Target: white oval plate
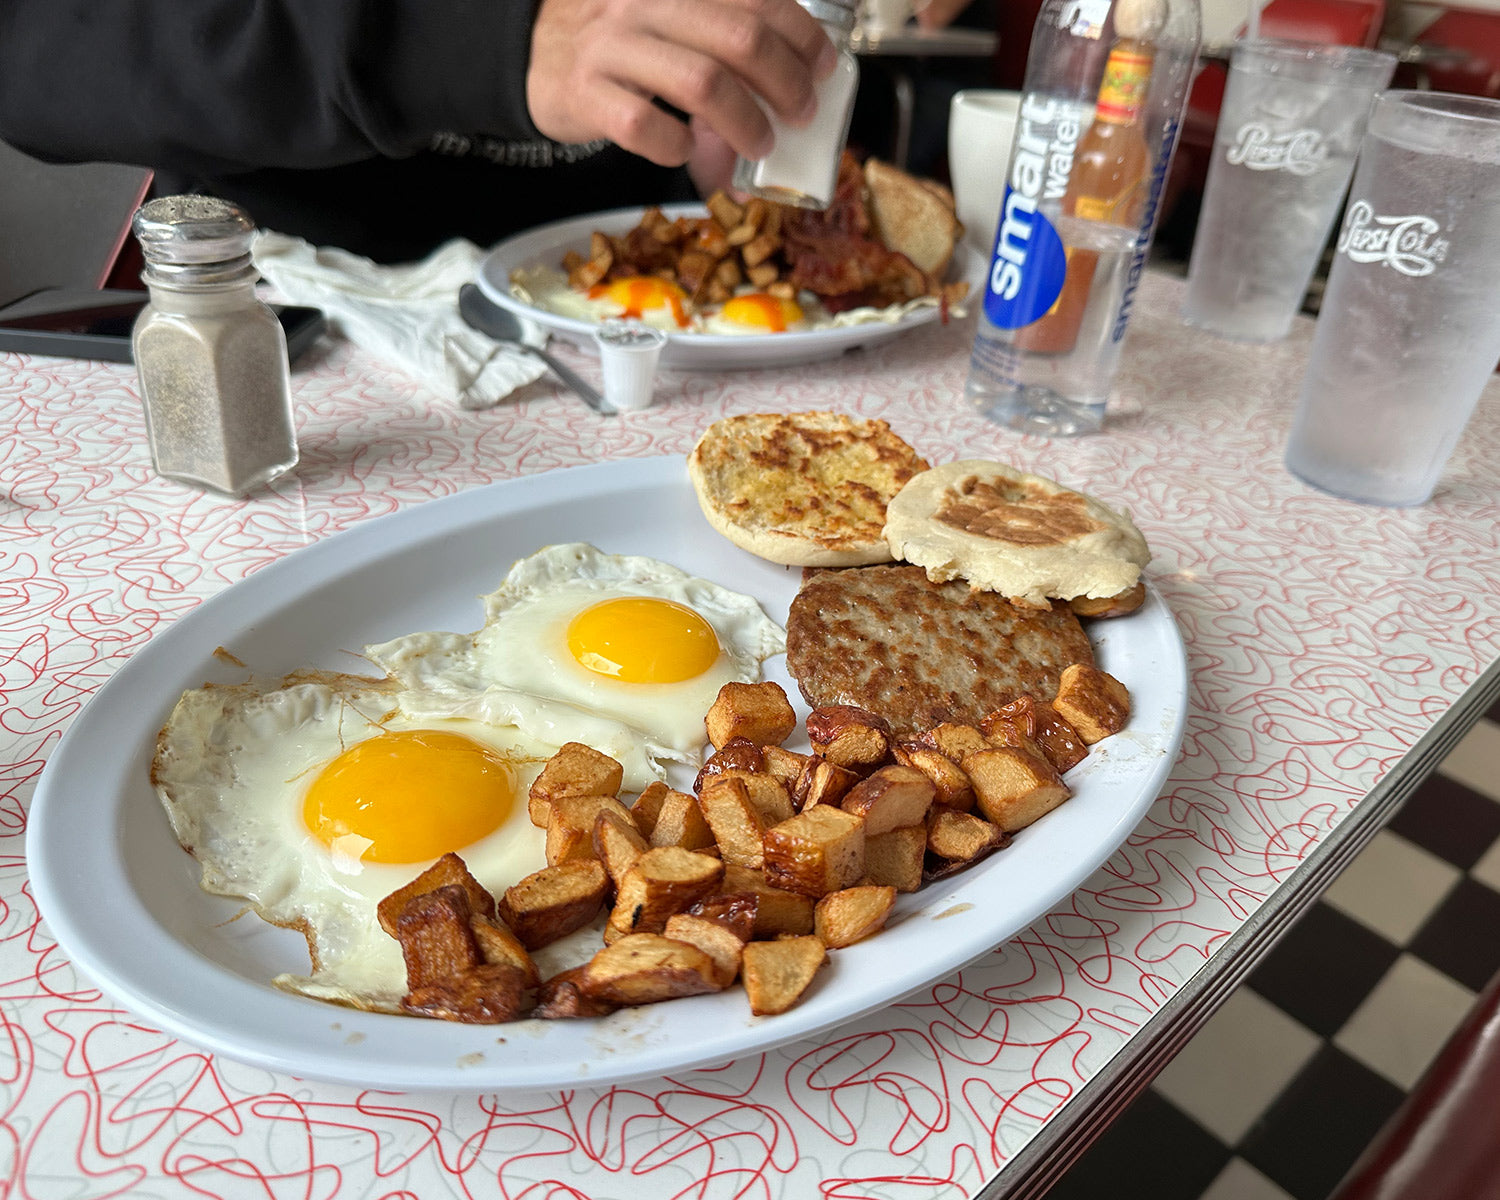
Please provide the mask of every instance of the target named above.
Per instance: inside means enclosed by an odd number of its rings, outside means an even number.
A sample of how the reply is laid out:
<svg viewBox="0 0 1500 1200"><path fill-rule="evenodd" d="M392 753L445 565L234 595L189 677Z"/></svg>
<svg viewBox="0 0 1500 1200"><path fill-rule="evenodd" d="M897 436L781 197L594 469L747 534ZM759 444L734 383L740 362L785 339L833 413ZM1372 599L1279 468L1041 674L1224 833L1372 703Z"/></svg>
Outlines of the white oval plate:
<svg viewBox="0 0 1500 1200"><path fill-rule="evenodd" d="M868 941L835 952L798 1007L779 1017L753 1018L741 990L621 1011L605 1019L473 1026L349 1010L277 991L268 980L309 966L303 937L240 913L240 903L200 891L198 866L176 843L148 777L156 734L183 689L244 678L214 655L221 646L263 676L307 666L359 671L361 646L422 629L470 631L483 622L478 596L493 589L512 561L552 542L586 540L609 552L651 555L756 597L771 617L784 621L800 575L742 553L710 529L699 511L680 456L585 466L486 486L367 522L271 563L165 628L110 678L69 728L44 772L31 807L26 854L34 896L49 927L73 961L122 1003L175 1036L224 1055L290 1074L387 1089L503 1092L606 1085L720 1062L810 1036L885 1006L956 971L1052 909L1111 855L1156 798L1181 742L1186 691L1185 655L1174 620L1155 591L1137 615L1092 626L1101 665L1129 685L1135 706L1130 724L1068 775L1075 796L978 867L900 898L889 928ZM796 696L780 657L767 670Z"/></svg>
<svg viewBox="0 0 1500 1200"><path fill-rule="evenodd" d="M939 309L935 306L912 311L895 322L874 322L806 332L737 336L711 335L691 332L669 333L660 362L663 367L680 370L757 368L793 365L837 357L849 349L881 342L939 319ZM565 251L572 249L587 256L590 234L596 230L619 236L638 224L645 210L639 206L551 223L511 237L495 246L480 263L476 280L488 299L539 324L551 333L591 351L596 323L559 315L524 302L511 293L511 274L515 269L543 265L559 269ZM977 293L978 277L985 265L971 249L957 244L948 275L949 280L969 279L971 297ZM662 206L667 218L706 216L706 209L697 203Z"/></svg>

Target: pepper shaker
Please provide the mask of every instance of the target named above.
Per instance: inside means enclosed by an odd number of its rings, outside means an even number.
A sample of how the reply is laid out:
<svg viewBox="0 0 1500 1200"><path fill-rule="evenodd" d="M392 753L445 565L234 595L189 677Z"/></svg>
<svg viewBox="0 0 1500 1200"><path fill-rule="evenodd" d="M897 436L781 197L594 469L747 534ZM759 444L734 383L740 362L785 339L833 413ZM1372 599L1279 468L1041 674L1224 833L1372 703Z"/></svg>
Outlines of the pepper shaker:
<svg viewBox="0 0 1500 1200"><path fill-rule="evenodd" d="M153 199L136 212L132 225L146 263L142 276L151 297L133 327L133 353L140 380L153 466L159 475L236 497L245 495L296 466L297 457L285 334L273 311L255 297L256 272L248 252L256 226L239 206L212 196L180 195Z"/></svg>
<svg viewBox="0 0 1500 1200"><path fill-rule="evenodd" d="M816 85L817 110L810 124L802 128L792 128L767 110L776 141L769 155L759 160L738 158L731 185L742 193L805 208L826 209L833 200L842 152L846 142L859 79L859 68L850 48L850 37L855 21L857 0L797 0L800 5L819 22L839 53L834 72Z"/></svg>

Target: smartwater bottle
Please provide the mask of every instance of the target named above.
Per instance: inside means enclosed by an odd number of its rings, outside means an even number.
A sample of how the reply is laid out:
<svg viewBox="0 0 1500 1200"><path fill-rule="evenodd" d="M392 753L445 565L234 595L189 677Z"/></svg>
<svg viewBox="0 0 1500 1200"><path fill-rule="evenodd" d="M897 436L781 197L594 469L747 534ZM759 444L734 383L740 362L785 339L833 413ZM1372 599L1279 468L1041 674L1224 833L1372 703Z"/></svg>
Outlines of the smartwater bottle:
<svg viewBox="0 0 1500 1200"><path fill-rule="evenodd" d="M988 277L983 295L965 395L993 420L1016 430L1058 436L1081 434L1100 429L1139 281L1144 268L1201 41L1199 0L1045 0L1036 23Z"/></svg>

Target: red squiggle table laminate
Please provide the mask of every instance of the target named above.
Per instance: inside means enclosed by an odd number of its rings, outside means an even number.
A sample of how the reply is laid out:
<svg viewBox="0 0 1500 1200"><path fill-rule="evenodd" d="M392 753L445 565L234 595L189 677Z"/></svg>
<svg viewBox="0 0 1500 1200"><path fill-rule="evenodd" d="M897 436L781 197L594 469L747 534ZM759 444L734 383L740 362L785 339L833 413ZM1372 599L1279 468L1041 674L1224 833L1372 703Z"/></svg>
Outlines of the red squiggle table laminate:
<svg viewBox="0 0 1500 1200"><path fill-rule="evenodd" d="M1313 492L1287 475L1280 461L1312 325L1273 347L1236 346L1187 330L1176 317L1180 284L1148 277L1125 356L1122 415L1100 436L1061 442L1019 437L986 424L961 402L971 323L925 329L840 361L791 369L665 378L652 410L603 420L545 382L492 412L462 413L346 343L325 341L294 374L302 462L295 474L243 503L199 494L152 476L131 368L0 354L0 978L0 1192L17 1197L525 1198L746 1197L907 1200L1034 1194L1199 1024L1281 927L1310 901L1500 687L1500 387L1492 384L1430 504L1408 511L1360 507ZM1150 572L1182 627L1191 669L1186 741L1165 790L1122 849L1057 910L958 975L824 1038L719 1067L602 1091L569 1091L523 1105L472 1095L407 1097L300 1081L204 1054L132 1017L73 969L31 902L23 853L29 797L63 730L108 675L165 624L267 562L367 518L488 482L604 459L686 452L707 422L727 413L830 407L885 418L933 460L996 456L1128 505L1156 553ZM587 374L596 364L565 349Z"/></svg>

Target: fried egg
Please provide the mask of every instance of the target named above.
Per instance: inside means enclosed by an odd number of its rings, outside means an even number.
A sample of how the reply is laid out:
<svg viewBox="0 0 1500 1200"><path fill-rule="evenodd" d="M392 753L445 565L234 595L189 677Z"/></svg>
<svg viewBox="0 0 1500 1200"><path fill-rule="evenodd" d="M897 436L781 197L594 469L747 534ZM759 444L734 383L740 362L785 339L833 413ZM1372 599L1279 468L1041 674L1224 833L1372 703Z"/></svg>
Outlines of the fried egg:
<svg viewBox="0 0 1500 1200"><path fill-rule="evenodd" d="M795 300L781 298L760 292L750 292L733 297L703 319L703 331L708 334L733 336L756 335L804 331L812 327L803 306Z"/></svg>
<svg viewBox="0 0 1500 1200"><path fill-rule="evenodd" d="M498 589L484 598L486 623L474 635L418 634L365 648L365 656L401 683L417 702L427 695L446 711L512 724L542 741L580 740L620 760L627 770L627 787L642 764L615 749L642 751L653 761L699 762L706 740L703 717L725 682L756 682L762 660L785 651L785 632L762 612L755 600L648 557L607 555L589 544L576 543L551 546L515 563ZM579 734L579 721L595 722L594 740Z"/></svg>
<svg viewBox="0 0 1500 1200"><path fill-rule="evenodd" d="M602 283L585 290L573 288L564 274L539 270L528 278L526 289L530 302L550 312L580 320L602 322L610 318L633 317L653 327L674 333L694 324L687 307L687 293L674 282L650 276L633 276Z"/></svg>
<svg viewBox="0 0 1500 1200"><path fill-rule="evenodd" d="M281 974L272 981L282 989L367 1010L398 1012L407 979L400 946L377 923L376 905L448 851L457 851L480 883L497 894L545 864L545 832L529 822L525 793L554 749L512 728L462 720L412 719L403 709L401 694L386 680L313 673L275 683L202 688L184 693L160 735L151 773L177 839L199 861L204 891L246 899L264 920L303 932L313 962L310 975Z"/></svg>

